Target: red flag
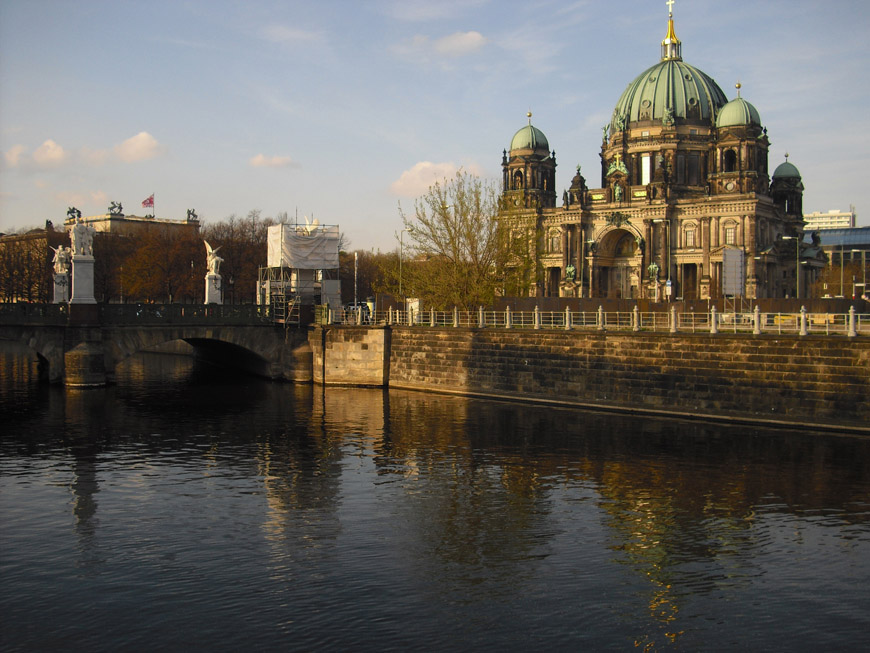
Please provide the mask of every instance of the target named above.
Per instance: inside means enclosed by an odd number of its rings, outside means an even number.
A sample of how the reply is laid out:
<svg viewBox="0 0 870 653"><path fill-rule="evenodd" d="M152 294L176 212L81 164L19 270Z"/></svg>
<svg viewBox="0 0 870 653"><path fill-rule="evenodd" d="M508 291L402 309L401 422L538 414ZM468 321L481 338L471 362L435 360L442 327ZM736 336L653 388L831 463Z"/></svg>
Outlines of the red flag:
<svg viewBox="0 0 870 653"><path fill-rule="evenodd" d="M151 196L146 199L142 201L142 207L153 207L154 205L154 194L151 195Z"/></svg>

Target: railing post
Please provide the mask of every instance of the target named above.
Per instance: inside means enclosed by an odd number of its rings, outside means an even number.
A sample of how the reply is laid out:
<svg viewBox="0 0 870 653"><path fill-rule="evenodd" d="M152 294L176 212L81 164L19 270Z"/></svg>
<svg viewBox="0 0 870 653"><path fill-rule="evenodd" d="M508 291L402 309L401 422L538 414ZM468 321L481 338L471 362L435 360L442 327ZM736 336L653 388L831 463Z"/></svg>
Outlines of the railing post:
<svg viewBox="0 0 870 653"><path fill-rule="evenodd" d="M670 312L670 333L677 333L677 322L676 307L672 305Z"/></svg>
<svg viewBox="0 0 870 653"><path fill-rule="evenodd" d="M800 335L805 337L808 333L807 326L807 311L804 305L800 310Z"/></svg>
<svg viewBox="0 0 870 653"><path fill-rule="evenodd" d="M603 306L600 305L597 314L597 330L604 330L604 315Z"/></svg>
<svg viewBox="0 0 870 653"><path fill-rule="evenodd" d="M760 307L756 304L754 311L754 323L753 332L756 336L761 334L761 320Z"/></svg>
<svg viewBox="0 0 870 653"><path fill-rule="evenodd" d="M856 314L855 307L851 306L849 310L848 325L848 337L857 337L856 320Z"/></svg>
<svg viewBox="0 0 870 653"><path fill-rule="evenodd" d="M434 308L430 308L430 318L429 323L430 321L430 327L434 327L435 325L435 313Z"/></svg>
<svg viewBox="0 0 870 653"><path fill-rule="evenodd" d="M639 309L637 305L635 305L632 312L632 329L636 332L640 330L640 320Z"/></svg>
<svg viewBox="0 0 870 653"><path fill-rule="evenodd" d="M565 313L565 330L571 330L572 327L571 322L571 315L570 308L566 306Z"/></svg>
<svg viewBox="0 0 870 653"><path fill-rule="evenodd" d="M455 328L459 326L459 316L458 307L454 306L453 325Z"/></svg>
<svg viewBox="0 0 870 653"><path fill-rule="evenodd" d="M711 322L710 327L710 334L718 334L718 312L715 305L711 307L710 318Z"/></svg>
<svg viewBox="0 0 870 653"><path fill-rule="evenodd" d="M539 307L536 304L534 311L534 329L541 329L541 319Z"/></svg>
<svg viewBox="0 0 870 653"><path fill-rule="evenodd" d="M510 329L511 327L511 313L509 305L506 309L505 314L505 328Z"/></svg>
<svg viewBox="0 0 870 653"><path fill-rule="evenodd" d="M481 306L479 306L478 317L478 324L479 328L483 328L485 327L485 323L484 308Z"/></svg>

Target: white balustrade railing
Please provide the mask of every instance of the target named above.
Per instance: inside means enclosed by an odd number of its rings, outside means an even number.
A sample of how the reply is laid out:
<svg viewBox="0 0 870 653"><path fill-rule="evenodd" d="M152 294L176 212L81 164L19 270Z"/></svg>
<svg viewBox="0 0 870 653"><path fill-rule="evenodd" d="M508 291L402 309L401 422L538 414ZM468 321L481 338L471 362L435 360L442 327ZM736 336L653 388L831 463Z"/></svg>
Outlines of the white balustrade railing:
<svg viewBox="0 0 870 653"><path fill-rule="evenodd" d="M607 312L603 310L580 312L567 309L560 311L516 311L511 309L463 311L456 308L448 311L416 311L392 309L362 315L355 311L333 314L333 322L346 325L405 326L436 328L452 327L471 328L572 330L646 331L685 333L717 333L822 335L870 335L870 314L858 314L852 309L847 313L807 313L804 309L799 313L763 313L756 308L753 312L730 312L713 310L702 313L678 313L675 308L666 312L642 312L636 308L632 311Z"/></svg>

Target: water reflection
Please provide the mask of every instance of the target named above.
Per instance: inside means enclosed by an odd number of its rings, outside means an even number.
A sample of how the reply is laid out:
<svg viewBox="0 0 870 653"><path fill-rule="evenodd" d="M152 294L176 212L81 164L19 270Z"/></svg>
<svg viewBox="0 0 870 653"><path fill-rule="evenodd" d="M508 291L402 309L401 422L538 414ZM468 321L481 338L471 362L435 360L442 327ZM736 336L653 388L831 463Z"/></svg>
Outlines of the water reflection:
<svg viewBox="0 0 870 653"><path fill-rule="evenodd" d="M104 582L119 575L139 588L106 612L118 625L100 623L88 644L135 626L143 608L165 622L166 632L183 627L166 611L193 592L201 610L224 614L223 622L209 627L224 645L269 641L268 634L292 632L300 647L344 646L379 641L384 649L418 645L498 648L519 640L542 646L664 647L829 645L844 633L856 636L870 625L859 607L870 595L851 581L870 572L870 440L634 418L407 392L274 384L228 374L182 359L149 355L136 356L117 370L117 385L95 390L43 386L36 383L35 368L15 353L0 359L0 406L6 415L0 449L0 499L4 515L19 525L18 535L0 535L4 550L18 551L38 537L50 543L46 577L64 578L70 562L97 584L83 589L70 580L69 593L105 591ZM12 590L0 590L0 609L53 610L53 598L35 593L21 604L12 599L32 570L24 562L2 566ZM39 516L57 513L57 483L67 488L67 514L77 553L67 558L64 528ZM763 621L748 618L760 594L778 597ZM809 601L816 615L795 624L791 613ZM832 618L838 625L833 635L820 627ZM20 644L40 644L17 630Z"/></svg>

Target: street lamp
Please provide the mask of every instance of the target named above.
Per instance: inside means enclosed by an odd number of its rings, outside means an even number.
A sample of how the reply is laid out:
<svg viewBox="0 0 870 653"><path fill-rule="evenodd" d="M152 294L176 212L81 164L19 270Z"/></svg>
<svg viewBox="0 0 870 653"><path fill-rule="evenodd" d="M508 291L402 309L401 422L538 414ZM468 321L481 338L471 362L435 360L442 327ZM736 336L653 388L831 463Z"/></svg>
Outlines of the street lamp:
<svg viewBox="0 0 870 653"><path fill-rule="evenodd" d="M782 236L782 240L796 240L796 297L800 299L800 246L801 238L797 236ZM841 263L842 261L842 253L841 255Z"/></svg>
<svg viewBox="0 0 870 653"><path fill-rule="evenodd" d="M399 268L399 295L401 299L402 297L403 308L405 304L402 291L402 276L403 254L403 234L409 229L405 228L400 231L400 245Z"/></svg>
<svg viewBox="0 0 870 653"><path fill-rule="evenodd" d="M582 298L583 294L584 270L586 266L586 252L585 254L586 245L594 243L595 241L591 239L587 240L582 238L581 243L581 259L580 282L580 295ZM591 278L590 281L590 290L589 295L591 298Z"/></svg>
<svg viewBox="0 0 870 653"><path fill-rule="evenodd" d="M664 223L665 227L665 245L663 255L663 261L667 266L667 273L666 292L669 302L672 288L671 281L670 250L669 225L669 220L665 218L663 219L656 219L651 222L656 223Z"/></svg>

